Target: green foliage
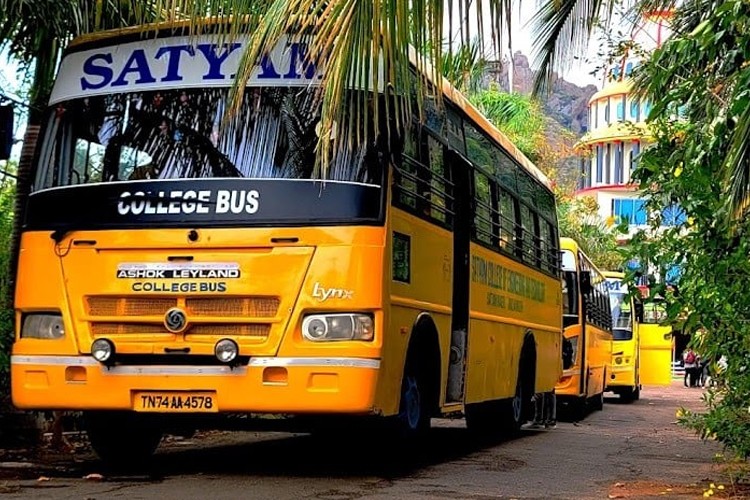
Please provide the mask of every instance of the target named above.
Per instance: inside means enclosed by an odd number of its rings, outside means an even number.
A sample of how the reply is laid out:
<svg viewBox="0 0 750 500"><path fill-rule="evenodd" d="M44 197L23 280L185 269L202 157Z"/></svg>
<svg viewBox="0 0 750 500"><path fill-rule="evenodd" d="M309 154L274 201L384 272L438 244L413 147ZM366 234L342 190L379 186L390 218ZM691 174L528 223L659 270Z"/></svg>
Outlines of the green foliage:
<svg viewBox="0 0 750 500"><path fill-rule="evenodd" d="M10 243L13 221L13 207L15 191L15 184L6 177L0 183L0 300L0 338L0 406L3 402L3 398L9 393L9 365L10 347L13 337L13 310L3 307L11 301L5 300L13 291L10 287Z"/></svg>
<svg viewBox="0 0 750 500"><path fill-rule="evenodd" d="M479 92L481 87L487 62L480 50L480 42L476 40L468 45L461 45L456 50L444 52L442 61L441 70L442 75L456 87L461 91L471 93Z"/></svg>
<svg viewBox="0 0 750 500"><path fill-rule="evenodd" d="M621 268L623 263L623 256L618 247L616 238L618 232L616 227L609 226L602 220L598 213L598 205L592 197L577 198L557 192L557 209L559 222L560 236L572 238L578 242L584 253L602 270L617 270Z"/></svg>
<svg viewBox="0 0 750 500"><path fill-rule="evenodd" d="M747 157L750 99L750 4L745 0L688 0L679 7L673 20L674 35L638 72L638 84L654 104L650 118L654 145L641 155L636 175L649 198L649 209L655 211L676 201L684 210L688 218L684 227L662 229L656 237L645 233L637 235L631 244L633 255L664 273L674 262L682 265L678 294L669 293L661 284L655 292L667 296L669 319L682 325L686 332L703 332L693 336L693 343L704 357L715 361L725 356L726 368L717 372L718 385L710 390L706 398L707 413L687 413L682 421L700 432L703 437L714 437L744 457L750 456L750 305L750 220L733 220L734 205L727 202L733 193L736 201L748 193L750 161ZM654 232L660 222L652 221Z"/></svg>
<svg viewBox="0 0 750 500"><path fill-rule="evenodd" d="M544 138L545 121L543 112L538 102L529 96L516 93L507 93L494 88L480 91L469 96L470 101L496 126L528 157L534 162L538 159Z"/></svg>

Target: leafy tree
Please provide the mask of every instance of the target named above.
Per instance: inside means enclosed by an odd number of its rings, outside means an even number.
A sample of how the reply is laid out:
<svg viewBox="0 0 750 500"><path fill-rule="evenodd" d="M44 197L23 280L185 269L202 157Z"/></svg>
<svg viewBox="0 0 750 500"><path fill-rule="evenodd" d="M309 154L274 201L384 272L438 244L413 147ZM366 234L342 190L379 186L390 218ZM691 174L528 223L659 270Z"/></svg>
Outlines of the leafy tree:
<svg viewBox="0 0 750 500"><path fill-rule="evenodd" d="M545 121L544 114L538 102L529 96L516 93L507 93L493 87L470 94L468 99L519 148L531 161L538 161L544 141Z"/></svg>
<svg viewBox="0 0 750 500"><path fill-rule="evenodd" d="M683 266L677 294L672 293L659 283L655 292L667 296L671 321L682 321L685 332L705 331L693 337L693 343L704 356L714 361L725 355L726 368L716 374L718 386L709 390L706 398L707 412L703 414L687 413L681 418L705 437L714 437L745 457L750 456L750 415L747 410L750 399L750 294L746 285L750 279L750 220L746 217L748 185L750 172L750 4L743 0L687 0L677 8L672 22L674 34L638 71L637 84L653 103L649 124L655 144L641 155L636 175L649 199L649 209L655 211L676 202L685 210L687 219L684 225L659 230L657 239L653 237L660 222L658 217L652 218L652 234L641 233L632 240L633 254L664 274L675 262Z"/></svg>
<svg viewBox="0 0 750 500"><path fill-rule="evenodd" d="M619 270L623 264L623 256L618 247L617 240L618 228L608 224L602 220L598 213L599 207L595 200L591 197L576 198L558 189L556 193L560 236L569 237L577 241L582 249L601 270Z"/></svg>

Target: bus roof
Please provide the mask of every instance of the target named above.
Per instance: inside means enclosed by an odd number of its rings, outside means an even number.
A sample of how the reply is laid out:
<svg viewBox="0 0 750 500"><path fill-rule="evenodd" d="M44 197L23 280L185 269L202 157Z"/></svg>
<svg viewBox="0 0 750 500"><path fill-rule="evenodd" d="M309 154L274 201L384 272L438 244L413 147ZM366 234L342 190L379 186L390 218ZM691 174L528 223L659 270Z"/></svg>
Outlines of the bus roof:
<svg viewBox="0 0 750 500"><path fill-rule="evenodd" d="M533 177L547 188L551 190L551 183L545 174L530 160L525 156L509 138L498 129L457 89L446 79L442 79L442 92L445 97L458 108L485 133L500 146ZM77 49L83 45L105 43L111 40L114 45L118 38L169 30L177 32L186 30L197 25L188 19L184 21L166 22L108 30L82 35L71 41L68 47ZM429 63L418 63L417 52L412 48L409 55L411 63L415 68L422 67L422 72L433 85L436 84L432 78L433 70ZM220 19L216 18L202 22L202 26L207 27L221 23Z"/></svg>
<svg viewBox="0 0 750 500"><path fill-rule="evenodd" d="M579 244L574 239L567 237L560 237L560 246L561 250L569 250L575 252L577 252L580 248Z"/></svg>

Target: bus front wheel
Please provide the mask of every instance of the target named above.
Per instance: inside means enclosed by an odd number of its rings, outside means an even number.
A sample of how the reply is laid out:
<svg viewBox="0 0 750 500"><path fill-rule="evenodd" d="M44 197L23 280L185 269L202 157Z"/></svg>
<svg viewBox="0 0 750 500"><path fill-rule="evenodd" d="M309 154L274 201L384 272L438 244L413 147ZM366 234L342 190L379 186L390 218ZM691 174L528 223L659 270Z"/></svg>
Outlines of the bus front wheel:
<svg viewBox="0 0 750 500"><path fill-rule="evenodd" d="M430 427L430 406L428 390L429 385L426 370L426 366L417 359L408 359L402 382L400 403L397 421L401 437L408 439L418 438L426 434Z"/></svg>
<svg viewBox="0 0 750 500"><path fill-rule="evenodd" d="M153 417L130 412L85 412L84 417L87 433L92 447L97 454L106 464L121 469L136 469L147 464L161 441L163 433L158 421Z"/></svg>

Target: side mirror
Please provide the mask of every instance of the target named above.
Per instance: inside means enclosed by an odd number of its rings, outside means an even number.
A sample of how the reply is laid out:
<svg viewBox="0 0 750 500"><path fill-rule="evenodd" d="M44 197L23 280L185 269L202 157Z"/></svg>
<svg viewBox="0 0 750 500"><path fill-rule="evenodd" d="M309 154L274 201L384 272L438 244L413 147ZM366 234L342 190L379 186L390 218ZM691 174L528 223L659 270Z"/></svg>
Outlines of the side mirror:
<svg viewBox="0 0 750 500"><path fill-rule="evenodd" d="M11 149L13 145L14 110L12 105L2 105L0 108L0 160L8 160L10 157Z"/></svg>
<svg viewBox="0 0 750 500"><path fill-rule="evenodd" d="M591 273L588 271L580 271L580 277L581 295L587 295L591 292L592 288L591 277Z"/></svg>
<svg viewBox="0 0 750 500"><path fill-rule="evenodd" d="M634 307L636 322L641 323L643 322L644 318L644 307L643 303L639 302L635 302Z"/></svg>

